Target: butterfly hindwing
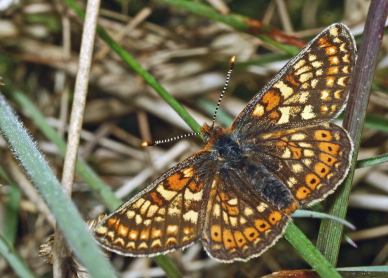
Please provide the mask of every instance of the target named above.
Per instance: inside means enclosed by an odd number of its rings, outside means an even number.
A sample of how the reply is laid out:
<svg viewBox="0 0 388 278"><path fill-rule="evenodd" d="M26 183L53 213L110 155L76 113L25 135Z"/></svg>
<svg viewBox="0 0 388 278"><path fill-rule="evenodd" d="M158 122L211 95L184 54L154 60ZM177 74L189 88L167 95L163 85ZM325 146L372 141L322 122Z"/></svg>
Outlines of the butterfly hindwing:
<svg viewBox="0 0 388 278"><path fill-rule="evenodd" d="M262 198L257 194L250 195L246 194L243 195L236 192L230 184L226 184L220 179L215 179L212 185L208 202L206 219L202 238L202 242L207 253L218 261L229 262L236 260L246 261L251 258L259 255L275 243L278 238L283 234L289 220L289 217Z"/></svg>
<svg viewBox="0 0 388 278"><path fill-rule="evenodd" d="M289 189L300 205L305 206L323 199L327 195L333 191L346 176L350 162L350 157L353 147L348 134L344 129L332 123L326 123L309 127L292 129L264 134L260 136L257 145L262 154L266 155L267 166L271 172L275 174Z"/></svg>
<svg viewBox="0 0 388 278"><path fill-rule="evenodd" d="M348 28L341 24L333 24L322 32L314 39L279 72L247 105L233 123L232 128L248 136L260 132L280 130L311 125L331 120L339 115L343 108L348 95L356 58L354 40Z"/></svg>
<svg viewBox="0 0 388 278"><path fill-rule="evenodd" d="M204 162L203 158L207 152L200 152L178 164L156 180L150 185L103 220L95 230L96 238L108 249L124 255L142 256L156 255L188 246L200 237L202 229L207 198L205 192L204 175L208 175L208 171L201 171Z"/></svg>

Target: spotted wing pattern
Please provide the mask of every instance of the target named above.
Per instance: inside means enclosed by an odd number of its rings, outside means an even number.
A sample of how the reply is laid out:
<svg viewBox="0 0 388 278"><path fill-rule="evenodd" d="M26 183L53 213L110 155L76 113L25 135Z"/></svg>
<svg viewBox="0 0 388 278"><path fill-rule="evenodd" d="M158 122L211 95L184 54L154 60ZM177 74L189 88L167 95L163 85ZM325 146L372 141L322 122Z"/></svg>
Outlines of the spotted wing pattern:
<svg viewBox="0 0 388 278"><path fill-rule="evenodd" d="M203 167L203 156L206 156L206 152L200 152L178 164L156 180L150 185L103 220L95 230L95 235L98 240L105 248L124 255L141 256L156 255L188 246L201 236L206 205L203 207L207 200L204 195L205 183L207 172L197 170Z"/></svg>
<svg viewBox="0 0 388 278"><path fill-rule="evenodd" d="M228 129L215 128L205 125L202 129L207 138L205 149L178 164L153 182L145 189L99 223L95 231L96 238L105 248L123 255L138 256L153 256L189 246L197 239L201 239L207 253L220 262L245 261L261 254L281 237L289 221L289 215L299 206L309 205L321 200L335 189L347 174L353 149L352 143L346 131L337 125L328 122L341 112L347 99L356 57L354 41L347 27L341 24L334 24L326 29L314 39L281 70L248 104Z"/></svg>
<svg viewBox="0 0 388 278"><path fill-rule="evenodd" d="M333 24L316 37L279 72L247 105L233 123L232 128L246 135L268 131L280 130L311 125L331 120L332 118L337 117L342 110L347 99L356 59L354 39L347 27L341 24Z"/></svg>
<svg viewBox="0 0 388 278"><path fill-rule="evenodd" d="M207 207L207 211L202 240L205 249L210 256L221 262L231 262L235 260L246 261L253 257L257 257L263 252L274 244L278 238L282 235L290 218L284 213L256 194L240 194L234 190L232 186L226 184L220 179L215 179L213 182Z"/></svg>
<svg viewBox="0 0 388 278"><path fill-rule="evenodd" d="M267 155L267 162L266 167L273 173L287 186L301 206L310 205L321 200L335 189L343 180L346 176L350 162L350 155L352 151L352 144L348 134L343 128L331 123L324 123L319 125L308 127L292 129L268 133L260 135L257 145L262 153Z"/></svg>

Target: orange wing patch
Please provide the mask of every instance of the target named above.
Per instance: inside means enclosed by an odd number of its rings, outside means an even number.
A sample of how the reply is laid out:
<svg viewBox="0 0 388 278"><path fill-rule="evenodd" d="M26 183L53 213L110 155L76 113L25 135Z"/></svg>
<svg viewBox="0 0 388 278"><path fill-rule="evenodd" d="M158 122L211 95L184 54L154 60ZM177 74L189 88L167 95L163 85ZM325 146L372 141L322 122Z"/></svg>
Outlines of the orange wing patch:
<svg viewBox="0 0 388 278"><path fill-rule="evenodd" d="M282 132L277 132L261 135L266 139L257 144L268 154L279 158L277 163L281 170L277 175L284 183L288 185L292 193L299 201L300 205L305 205L319 201L332 191L344 178L350 162L349 157L352 151L349 136L345 130L338 126L326 123L321 125L305 128L292 129Z"/></svg>
<svg viewBox="0 0 388 278"><path fill-rule="evenodd" d="M286 129L289 125L302 127L327 121L337 116L341 111L348 94L355 64L355 47L348 31L340 25L334 25L330 28L325 30L318 38L314 40L285 66L283 70L279 72L267 86L250 101L243 111L234 121L232 129L238 129L243 127L245 123L250 122L252 126L264 127L269 130L276 129Z"/></svg>
<svg viewBox="0 0 388 278"><path fill-rule="evenodd" d="M138 256L152 254L158 254L184 247L193 243L201 234L203 221L199 220L203 217L202 203L207 201L203 196L204 185L194 168L196 161L201 162L200 158L204 153L199 153L178 165L153 183L151 188L147 188L122 206L99 224L95 231L95 237L108 249L126 255ZM191 160L193 165L188 164Z"/></svg>
<svg viewBox="0 0 388 278"><path fill-rule="evenodd" d="M273 245L283 232L287 225L290 217L274 208L270 203L264 203L261 198L257 199L253 196L250 196L251 202L245 200L237 193L235 193L231 190L226 190L229 186L218 183L214 181L212 187L207 208L207 214L202 238L202 242L208 254L212 257L223 262L231 262L235 260L247 261L250 258L258 256L268 248ZM249 203L256 203L261 204L254 207Z"/></svg>

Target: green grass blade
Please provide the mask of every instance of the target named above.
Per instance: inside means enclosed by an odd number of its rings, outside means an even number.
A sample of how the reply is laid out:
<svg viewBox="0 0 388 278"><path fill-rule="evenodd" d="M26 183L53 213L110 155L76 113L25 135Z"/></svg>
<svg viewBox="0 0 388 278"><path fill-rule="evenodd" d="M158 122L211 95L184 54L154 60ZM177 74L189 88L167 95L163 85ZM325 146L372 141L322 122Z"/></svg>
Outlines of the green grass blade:
<svg viewBox="0 0 388 278"><path fill-rule="evenodd" d="M298 53L302 45L296 46L278 42L270 38L270 35L274 36L283 36L284 41L292 41L296 40L283 34L269 25L265 25L260 22L238 14L228 13L230 14L221 14L220 12L213 8L195 1L179 0L156 0L159 2L183 9L195 14L226 24L238 30L255 35L264 41L292 55Z"/></svg>
<svg viewBox="0 0 388 278"><path fill-rule="evenodd" d="M315 211L305 210L296 210L291 216L294 218L311 218L326 219L330 219L336 221L341 224L346 226L353 230L357 229L356 228L355 226L348 221L344 219L340 218L324 213Z"/></svg>
<svg viewBox="0 0 388 278"><path fill-rule="evenodd" d="M5 209L6 221L4 227L4 236L7 241L8 242L13 245L15 241L16 237L18 221L19 207L20 202L21 198L21 193L17 185L11 181L4 169L0 165L0 175L3 179L7 181L9 188L8 199L6 203L6 211Z"/></svg>
<svg viewBox="0 0 388 278"><path fill-rule="evenodd" d="M18 104L19 103L23 108L23 109L29 113L29 115L35 123L47 138L56 145L62 157L65 155L66 149L66 143L48 123L44 117L31 101L24 95L20 92L14 91L9 95L12 95ZM93 191L98 192L109 209L112 211L120 205L123 202L116 198L114 194L111 190L98 176L87 164L83 159L79 157L76 168L77 172L91 188Z"/></svg>
<svg viewBox="0 0 388 278"><path fill-rule="evenodd" d="M365 120L365 127L388 133L388 119L387 119L383 117L371 114L367 114Z"/></svg>
<svg viewBox="0 0 388 278"><path fill-rule="evenodd" d="M341 277L335 269L333 265L331 265L315 246L311 243L305 235L292 223L290 223L284 235L287 240L299 253L307 262L321 277L326 278L332 278Z"/></svg>
<svg viewBox="0 0 388 278"><path fill-rule="evenodd" d="M371 166L383 163L388 162L388 154L385 154L361 160L358 160L356 164L356 168L362 168Z"/></svg>
<svg viewBox="0 0 388 278"><path fill-rule="evenodd" d="M57 179L39 151L29 135L8 104L3 96L0 96L0 126L3 136L7 141L15 156L17 158L55 216L62 231L65 235L70 245L78 256L80 260L88 270L93 277L115 277L112 267L106 259L87 230L86 226L74 205L71 201L64 193Z"/></svg>
<svg viewBox="0 0 388 278"><path fill-rule="evenodd" d="M32 271L25 262L20 256L17 252L1 234L0 235L0 252L19 277L28 278L32 278L36 277Z"/></svg>

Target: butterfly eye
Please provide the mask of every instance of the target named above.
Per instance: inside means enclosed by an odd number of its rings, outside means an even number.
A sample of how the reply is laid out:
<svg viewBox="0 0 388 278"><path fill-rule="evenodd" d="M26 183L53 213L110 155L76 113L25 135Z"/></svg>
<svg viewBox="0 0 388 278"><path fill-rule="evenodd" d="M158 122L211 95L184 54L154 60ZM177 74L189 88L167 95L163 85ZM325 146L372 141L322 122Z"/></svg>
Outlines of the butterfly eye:
<svg viewBox="0 0 388 278"><path fill-rule="evenodd" d="M211 137L209 133L205 133L204 135L204 139L203 139L206 144L209 143L210 139L210 137Z"/></svg>

